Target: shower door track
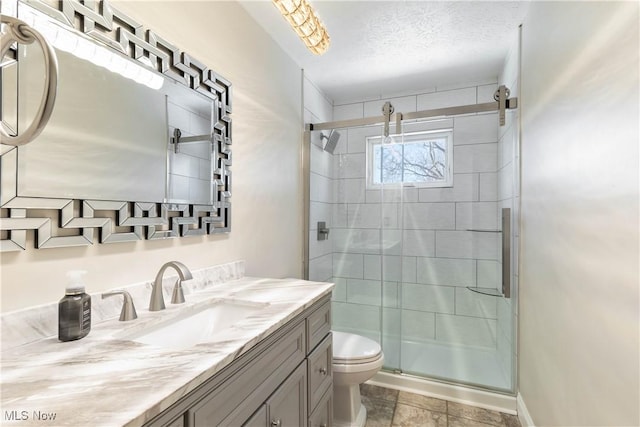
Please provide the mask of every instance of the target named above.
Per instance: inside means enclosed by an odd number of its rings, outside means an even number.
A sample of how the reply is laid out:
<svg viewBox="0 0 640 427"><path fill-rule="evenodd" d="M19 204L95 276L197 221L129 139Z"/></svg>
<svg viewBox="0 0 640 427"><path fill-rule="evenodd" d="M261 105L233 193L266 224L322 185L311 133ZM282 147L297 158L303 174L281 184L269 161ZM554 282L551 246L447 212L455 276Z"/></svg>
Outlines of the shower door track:
<svg viewBox="0 0 640 427"><path fill-rule="evenodd" d="M504 125L504 113L506 109L515 109L518 105L518 98L508 98L509 90L504 86L501 85L494 96L498 101L485 103L435 109L406 113L399 112L392 114L393 120L396 124L397 128L396 133L400 133L399 125L405 120L414 120L419 119L451 116L485 112L499 111L501 125ZM306 131L310 131L329 130L339 128L344 128L380 124L386 123L386 117L382 115L359 119L355 119L316 123L308 123L304 126Z"/></svg>

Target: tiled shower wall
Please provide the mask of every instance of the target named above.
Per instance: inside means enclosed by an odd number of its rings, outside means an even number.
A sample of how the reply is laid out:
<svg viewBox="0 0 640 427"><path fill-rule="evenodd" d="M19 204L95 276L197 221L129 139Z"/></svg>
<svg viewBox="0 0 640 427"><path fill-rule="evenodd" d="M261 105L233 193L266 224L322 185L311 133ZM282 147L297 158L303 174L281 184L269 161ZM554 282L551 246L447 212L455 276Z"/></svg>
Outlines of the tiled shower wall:
<svg viewBox="0 0 640 427"><path fill-rule="evenodd" d="M382 126L355 128L344 131L333 156L333 212L331 238L333 245L333 280L337 285L334 295L334 324L337 329L353 331L379 339L381 322L384 318L384 334L414 341L453 343L496 349L498 298L476 294L466 287L498 288L500 283L500 233L475 232L470 229L499 230L498 147L498 113L488 113L422 123L404 124L404 132L432 129L453 128L454 158L454 186L450 188L409 188L379 191L366 189L365 137L381 135ZM498 83L489 81L481 84L433 89L420 94L388 99L399 112L407 112L492 101ZM385 99L334 106L334 120L347 119L378 115ZM326 188L330 178L324 174L316 192L317 200L326 196L319 188Z"/></svg>
<svg viewBox="0 0 640 427"><path fill-rule="evenodd" d="M169 173L168 180L169 199L189 201L193 203L210 204L212 195L211 190L212 169L211 160L211 144L207 141L181 144L176 152L173 144L168 144ZM211 111L205 112L193 111L175 103L169 98L167 104L167 111L170 136L173 136L174 129L179 128L183 137L210 134L212 130L211 119Z"/></svg>
<svg viewBox="0 0 640 427"><path fill-rule="evenodd" d="M325 220L327 227L332 228L333 187L332 168L332 155L322 150L322 143L319 132L313 132L310 150L310 231L309 242L309 279L316 281L330 281L333 274L331 232L328 240L317 241L317 223ZM320 123L332 120L332 104L310 80L305 77L303 79L304 89L304 123Z"/></svg>

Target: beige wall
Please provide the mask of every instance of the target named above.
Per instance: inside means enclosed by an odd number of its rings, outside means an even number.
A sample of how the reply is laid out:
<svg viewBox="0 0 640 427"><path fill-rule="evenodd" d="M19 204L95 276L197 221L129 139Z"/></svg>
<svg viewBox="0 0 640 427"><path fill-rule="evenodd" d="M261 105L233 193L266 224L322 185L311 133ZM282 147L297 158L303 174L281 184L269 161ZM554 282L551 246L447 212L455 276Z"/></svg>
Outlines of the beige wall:
<svg viewBox="0 0 640 427"><path fill-rule="evenodd" d="M638 2L533 2L523 27L521 107L522 119L522 226L520 294L520 393L535 424L541 426L639 425L639 207L639 116L638 101L639 89Z"/></svg>
<svg viewBox="0 0 640 427"><path fill-rule="evenodd" d="M302 196L300 162L300 149L302 130L301 71L291 59L237 3L212 1L200 2L114 2L118 8L232 81L233 85L233 101L232 232L228 235L184 238L165 241L145 241L60 249L29 249L23 252L2 254L1 261L2 312L57 300L62 297L66 270L86 268L88 291L94 292L144 280L152 280L161 265L171 259L181 260L193 269L239 259L247 260L247 274L268 277L300 277L302 269Z"/></svg>

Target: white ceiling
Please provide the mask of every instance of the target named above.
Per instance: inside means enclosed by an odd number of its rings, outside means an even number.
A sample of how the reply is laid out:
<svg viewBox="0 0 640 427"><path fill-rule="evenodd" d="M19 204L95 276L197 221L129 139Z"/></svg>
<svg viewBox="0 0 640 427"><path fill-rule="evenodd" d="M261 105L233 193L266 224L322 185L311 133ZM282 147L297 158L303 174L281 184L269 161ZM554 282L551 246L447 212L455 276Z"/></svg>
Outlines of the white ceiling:
<svg viewBox="0 0 640 427"><path fill-rule="evenodd" d="M241 0L243 7L305 71L306 75L336 103L421 90L440 85L480 81L496 77L506 56L516 37L518 25L522 22L528 7L528 1L368 1L361 0L343 1L310 0L327 29L332 41L327 54L317 56L308 51L270 0L259 1Z"/></svg>

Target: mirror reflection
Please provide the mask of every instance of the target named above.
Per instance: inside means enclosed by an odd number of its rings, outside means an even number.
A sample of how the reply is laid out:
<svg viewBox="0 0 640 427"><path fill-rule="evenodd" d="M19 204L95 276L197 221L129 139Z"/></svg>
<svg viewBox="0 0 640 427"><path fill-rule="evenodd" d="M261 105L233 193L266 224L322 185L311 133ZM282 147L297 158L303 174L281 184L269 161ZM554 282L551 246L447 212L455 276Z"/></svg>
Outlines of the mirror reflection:
<svg viewBox="0 0 640 427"><path fill-rule="evenodd" d="M211 138L214 102L208 98L140 65L118 53L64 27L21 4L20 15L29 15L34 25L54 45L59 63L59 81L57 101L49 123L39 137L29 144L19 147L16 168L18 197L69 198L77 199L200 204L213 204L212 181ZM43 90L42 75L44 71L43 57L38 45L19 45L17 73L13 76L3 74L3 94L15 92L11 82L17 87L18 104L3 100L2 120L11 120L16 114L18 128L28 125L39 105ZM207 137L195 142L173 144L170 139L177 127L184 137L200 135Z"/></svg>

